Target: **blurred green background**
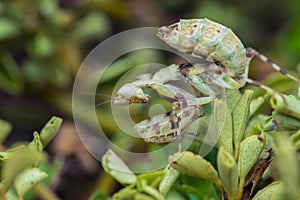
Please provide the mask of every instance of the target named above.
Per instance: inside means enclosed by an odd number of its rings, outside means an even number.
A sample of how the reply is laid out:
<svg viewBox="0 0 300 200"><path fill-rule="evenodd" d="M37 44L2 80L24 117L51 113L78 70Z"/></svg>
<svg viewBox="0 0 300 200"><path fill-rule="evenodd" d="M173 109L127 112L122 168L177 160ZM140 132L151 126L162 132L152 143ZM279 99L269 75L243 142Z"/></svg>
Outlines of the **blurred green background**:
<svg viewBox="0 0 300 200"><path fill-rule="evenodd" d="M182 18L208 18L233 29L246 46L251 46L262 52L284 68L299 77L299 67L297 63L300 61L300 2L296 0L283 1L265 0L242 1L232 0L219 1L205 0L194 1L190 0L151 0L60 0L1 0L0 5L0 118L11 122L14 128L5 143L7 147L17 142L31 140L33 130L39 130L52 115L61 116L65 121L59 135L48 150L50 155L62 158L64 163L59 180L53 187L62 199L85 199L93 190L100 188L107 193L117 190L113 181L101 173L100 165L85 151L76 135L72 118L71 102L73 82L83 59L97 44L115 34L132 28L152 26L157 27L173 23ZM108 78L103 83L101 93L111 94L114 86L119 77L129 69L140 63L134 55L120 58L115 64L121 69L115 74L108 74ZM251 63L250 77L259 80L264 80L272 86L272 80L279 75L269 75L274 72L270 66L256 60ZM118 131L108 118L105 130L112 135ZM99 108L102 116L110 116L109 105ZM144 143L132 144L131 148L143 148ZM285 92L294 89L281 86L280 90ZM171 64L175 58L169 60L165 59L163 64ZM116 139L118 143L128 145L123 139ZM108 98L98 98L96 102L103 102ZM158 53L150 56L162 57ZM144 62L149 58L139 58ZM72 190L68 185L72 182Z"/></svg>

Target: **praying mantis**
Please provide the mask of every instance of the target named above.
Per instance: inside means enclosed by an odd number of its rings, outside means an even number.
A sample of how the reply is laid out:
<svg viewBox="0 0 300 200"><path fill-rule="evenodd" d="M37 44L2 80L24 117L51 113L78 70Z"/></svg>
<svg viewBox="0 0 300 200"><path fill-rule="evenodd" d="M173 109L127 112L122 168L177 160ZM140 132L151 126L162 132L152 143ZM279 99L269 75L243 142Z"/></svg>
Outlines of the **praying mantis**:
<svg viewBox="0 0 300 200"><path fill-rule="evenodd" d="M300 84L300 80L288 73L265 56L254 49L249 47L245 48L243 44L230 28L205 18L203 19L182 19L178 22L171 25L159 28L157 36L169 45L181 52L189 54L199 59L199 62L195 63L172 64L154 73L143 74L137 77L133 82L125 84L117 90L117 95L114 99L113 103L117 105L123 105L139 103L148 103L152 98L143 92L143 88L150 88L172 103L172 111L168 114L156 116L152 118L145 120L135 125L134 129L137 135L141 136L146 142L161 143L168 143L174 141L177 137L179 141L179 152L182 137L193 121L199 118L202 105L210 103L216 98L216 88L224 88L236 90L243 87L247 83L254 85L272 93L276 93L276 91L248 77L249 64L255 56L264 62L268 63L274 69ZM183 80L200 92L202 96L196 96L182 89L168 84L168 82L174 80Z"/></svg>

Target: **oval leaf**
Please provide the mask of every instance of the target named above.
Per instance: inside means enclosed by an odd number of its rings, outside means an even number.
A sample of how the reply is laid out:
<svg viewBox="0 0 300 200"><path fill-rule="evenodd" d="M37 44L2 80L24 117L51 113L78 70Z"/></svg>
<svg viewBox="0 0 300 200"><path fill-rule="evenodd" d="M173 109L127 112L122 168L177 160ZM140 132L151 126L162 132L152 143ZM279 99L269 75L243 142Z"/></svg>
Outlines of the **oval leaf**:
<svg viewBox="0 0 300 200"><path fill-rule="evenodd" d="M133 173L123 161L110 149L104 154L104 155L102 158L102 165L105 171L113 177L119 182L123 184L131 184L135 182L137 177L133 174Z"/></svg>
<svg viewBox="0 0 300 200"><path fill-rule="evenodd" d="M259 191L257 193L252 200L281 200L282 198L281 194L282 194L284 188L281 182L274 182L272 183L266 187Z"/></svg>
<svg viewBox="0 0 300 200"><path fill-rule="evenodd" d="M27 191L28 191L35 185L47 177L48 175L44 172L37 168L28 168L30 169L26 169L19 174L16 178L14 182L15 187L19 197L23 197Z"/></svg>
<svg viewBox="0 0 300 200"><path fill-rule="evenodd" d="M237 192L238 186L238 174L237 165L233 156L229 153L225 151L224 147L221 146L218 153L217 160L219 175L225 190L227 194L229 199L233 199L233 198Z"/></svg>
<svg viewBox="0 0 300 200"><path fill-rule="evenodd" d="M244 181L248 173L253 166L256 162L260 155L265 145L265 136L263 132L262 131L261 135L254 135L246 138L245 140L241 142L239 155L238 162L238 174L242 181Z"/></svg>
<svg viewBox="0 0 300 200"><path fill-rule="evenodd" d="M219 134L218 145L224 147L226 151L232 154L233 152L233 134L232 121L232 117L231 112L223 100L216 99L214 102L215 104L214 109L215 107L214 116L217 128L219 132ZM223 107L223 109L219 109L222 107ZM218 113L221 112L223 113ZM225 114L226 116L223 115ZM225 107L225 111L224 109Z"/></svg>
<svg viewBox="0 0 300 200"><path fill-rule="evenodd" d="M58 131L62 123L62 119L58 117L54 116L47 122L47 123L43 128L40 133L40 139L44 147L49 143L56 134Z"/></svg>
<svg viewBox="0 0 300 200"><path fill-rule="evenodd" d="M219 186L220 186L220 180L219 180L217 171L214 168L209 162L200 156L195 154L191 152L186 151L184 152L180 152L176 153L169 157L169 161L172 167L179 171L179 172L198 178L204 179L212 182Z"/></svg>
<svg viewBox="0 0 300 200"><path fill-rule="evenodd" d="M253 91L247 90L246 90L234 108L232 113L233 119L234 139L234 144L237 150L239 148L240 142L243 138L243 137L246 127L249 117L250 106L250 102L252 97Z"/></svg>
<svg viewBox="0 0 300 200"><path fill-rule="evenodd" d="M14 151L7 161L3 164L2 173L1 179L6 181L5 182L6 186L10 186L17 175L25 169L29 167L31 167L37 164L43 160L44 158L43 154L39 152L33 150L25 146L21 146Z"/></svg>
<svg viewBox="0 0 300 200"><path fill-rule="evenodd" d="M249 117L252 117L253 115L260 107L264 102L264 98L263 97L259 97L254 99L253 99L250 104L250 110Z"/></svg>

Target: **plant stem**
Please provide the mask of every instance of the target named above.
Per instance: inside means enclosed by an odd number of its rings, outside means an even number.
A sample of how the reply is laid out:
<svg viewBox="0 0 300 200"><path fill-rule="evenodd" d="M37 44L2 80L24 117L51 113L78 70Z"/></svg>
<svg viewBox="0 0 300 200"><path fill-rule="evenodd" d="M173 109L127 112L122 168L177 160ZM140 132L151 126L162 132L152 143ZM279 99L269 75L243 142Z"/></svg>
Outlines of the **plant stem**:
<svg viewBox="0 0 300 200"><path fill-rule="evenodd" d="M0 142L0 151L4 151L5 149L5 148Z"/></svg>
<svg viewBox="0 0 300 200"><path fill-rule="evenodd" d="M6 192L8 191L8 187L2 182L0 184L0 199L4 199L5 200L6 198Z"/></svg>
<svg viewBox="0 0 300 200"><path fill-rule="evenodd" d="M243 178L241 178L240 181L238 189L236 196L235 200L236 199L237 200L241 200L242 196L243 196L243 192L245 179Z"/></svg>
<svg viewBox="0 0 300 200"><path fill-rule="evenodd" d="M39 196L44 200L59 200L59 199L45 184L41 183L37 184L33 189L37 192L38 196Z"/></svg>

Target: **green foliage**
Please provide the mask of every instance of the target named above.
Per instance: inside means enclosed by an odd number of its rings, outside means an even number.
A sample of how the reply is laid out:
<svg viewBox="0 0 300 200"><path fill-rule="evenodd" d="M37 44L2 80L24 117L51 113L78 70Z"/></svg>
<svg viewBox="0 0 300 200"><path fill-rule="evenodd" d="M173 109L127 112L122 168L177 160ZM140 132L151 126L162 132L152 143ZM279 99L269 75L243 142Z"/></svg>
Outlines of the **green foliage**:
<svg viewBox="0 0 300 200"><path fill-rule="evenodd" d="M198 178L210 181L214 183L219 186L220 182L217 171L214 168L209 162L200 156L196 155L191 152L185 151L187 152L180 152L173 154L175 155L170 156L169 161L171 164L171 166L182 173ZM206 169L204 170L198 170L200 169Z"/></svg>
<svg viewBox="0 0 300 200"><path fill-rule="evenodd" d="M169 165L167 167L166 165L165 171L164 169L165 175L162 180L160 184L159 185L159 191L163 196L167 195L172 186L178 178L180 174L180 172L174 168Z"/></svg>
<svg viewBox="0 0 300 200"><path fill-rule="evenodd" d="M27 192L35 185L46 178L47 176L47 174L39 169L40 168L30 168L23 170L15 179L15 185L17 193L19 197L19 198L23 198L26 193Z"/></svg>
<svg viewBox="0 0 300 200"><path fill-rule="evenodd" d="M267 199L278 200L282 199L282 195L281 197L283 190L284 190L283 185L281 182L274 182L272 183L266 187L259 191L258 192L253 199L254 200L263 200Z"/></svg>
<svg viewBox="0 0 300 200"><path fill-rule="evenodd" d="M20 139L19 135L6 139L14 126L15 132L29 134L48 116L56 112L64 116L71 116L71 104L72 82L84 56L98 43L109 36L134 27L151 26L159 26L176 21L181 18L197 18L206 17L217 21L233 29L245 44L259 49L294 75L299 78L299 68L294 67L299 60L300 42L300 5L298 0L293 0L288 3L284 1L259 0L247 1L212 1L206 0L194 1L190 0L184 1L127 1L115 0L105 1L89 0L64 1L52 0L5 0L0 2L0 98L1 102L0 117L9 121L0 120L0 164L1 176L4 165L19 152L24 156L19 148L24 148L25 152L34 152L33 161L46 157L43 150L53 137L60 120L53 123L53 131L43 137L37 132L33 132L33 139L28 145L18 146L14 145L6 150L5 143ZM269 97L263 98L264 92L250 86L245 87L254 91L250 104L248 121L241 141L248 137L259 134L262 128L266 139L265 147L273 149L278 160L273 166L272 171L264 175L271 180L283 180L287 193L295 193L294 188L300 186L296 184L298 178L294 172L299 166L290 160L299 160L299 152L295 151L300 149L299 100L287 97L288 107L282 100L282 96L272 96L275 110L270 116ZM206 160L211 161L218 173L227 194L231 193L231 185L225 182L233 182L234 177L224 178L224 173L230 173L231 154L236 161L238 154L236 148L232 142L234 135L232 123L237 123L229 116L242 95L239 90L227 91L227 107L223 114L225 101L219 100L219 109L214 110L226 116L225 121L218 121L219 140L217 147L224 150L217 153L212 152ZM221 192L210 182L184 175L172 168L167 168L157 190L169 199L221 199ZM120 76L130 69L131 78L137 76L132 69L140 64L157 61L164 52L158 54L133 52L113 62L99 82L98 92L110 94ZM270 74L269 67L254 61L250 68L250 76L283 93L296 95L295 89L298 88L298 97L300 97L300 87L286 77L276 73ZM98 117L101 125L116 145L141 150L158 149L153 145L134 141L119 130L107 108L103 105L99 107ZM259 184L253 191L253 195L259 190L255 199L275 199L283 186L277 182L262 189ZM132 108L134 120L138 121L146 117L145 112L153 104L162 104L167 108L172 107L160 98L153 98L152 103L145 105L138 105ZM48 174L48 182L61 166L55 164L42 162L35 166ZM91 199L112 199L107 195L116 189L112 183L104 192L97 191ZM14 187L6 192L7 199L19 199ZM139 192L136 198L143 199L154 199L151 195ZM81 116L86 126L90 125L89 116ZM194 152L201 145L195 142L190 150ZM45 109L47 113L37 109L31 111L32 105ZM102 102L108 99L96 98L97 102ZM276 134L284 136L274 139ZM23 199L34 199L31 195ZM213 159L218 161L218 170L215 163ZM8 189L1 183L0 188ZM278 177L274 175L274 171L278 171ZM285 171L290 165L292 170ZM265 183L263 177L260 182Z"/></svg>
<svg viewBox="0 0 300 200"><path fill-rule="evenodd" d="M53 138L58 131L61 125L62 121L62 119L54 116L54 117L51 118L43 128L40 133L40 140L43 145L43 148L47 147L46 146Z"/></svg>
<svg viewBox="0 0 300 200"><path fill-rule="evenodd" d="M25 89L24 84L28 82L30 87L36 90L45 89L49 84L57 88L65 88L71 85L72 78L80 65L82 54L80 47L89 43L92 39L97 40L109 32L110 26L106 16L101 12L97 11L81 12L74 10L61 7L59 1L55 0L33 0L29 3L18 0L13 2L9 1L4 1L0 3L1 26L0 37L1 46L0 51L0 89L8 94L19 95L23 93ZM25 55L20 58L16 58L15 54L21 53Z"/></svg>
<svg viewBox="0 0 300 200"><path fill-rule="evenodd" d="M238 168L235 160L231 153L227 152L226 151L222 145L219 149L218 156L217 158L219 175L225 191L228 196L229 199L233 199L237 192L238 188Z"/></svg>
<svg viewBox="0 0 300 200"><path fill-rule="evenodd" d="M46 156L43 152L44 145L42 143L47 144L54 136L57 132L61 125L62 119L58 117L52 117L48 122L41 131L41 133L35 132L33 133L34 137L33 141L27 144L21 144L9 149L0 152L1 170L0 195L1 199L24 199L26 194L29 191L48 177L48 174L40 168L41 164L46 162ZM52 194L53 198L48 198L54 200L57 198ZM43 137L43 142L41 139ZM39 194L43 196L43 194ZM14 189L16 192L15 194Z"/></svg>
<svg viewBox="0 0 300 200"><path fill-rule="evenodd" d="M0 119L0 143L3 142L12 129L12 125L8 122Z"/></svg>
<svg viewBox="0 0 300 200"><path fill-rule="evenodd" d="M112 176L119 182L123 184L131 184L135 182L136 181L136 177L130 170L124 162L111 150L110 150L106 152L106 153L102 158L102 165L105 171Z"/></svg>
<svg viewBox="0 0 300 200"><path fill-rule="evenodd" d="M165 173L155 172L139 175L135 183L132 182L119 192L114 195L114 199L169 199L169 194L175 199L202 199L211 192L207 189L197 197L193 196L199 188L197 184L177 185L177 181L183 181L186 175L196 178L197 181L205 180L214 184L220 190L216 190L216 194L221 194L225 198L235 200L250 197L254 199L281 199L282 194L288 199L295 199L299 198L299 177L294 148L298 148L299 130L297 126L299 119L295 118L294 113L296 109L292 112L281 112L282 109L273 112L271 116L265 116L270 119L261 121L257 124L254 119L262 114L255 114L261 104L262 106L263 98L251 100L252 91L245 91L242 96L236 94L237 100L231 97L226 103L233 106L226 109L226 117L236 121L236 126L233 125L234 129L230 129L231 123L226 118L224 126L220 121L221 117L216 118L218 129L221 133L218 144L219 150L216 156L218 169L217 169L208 161L200 156L189 151L179 152L174 154L169 157L169 164L165 169ZM268 167L274 156L275 151L275 162L279 177L272 177L278 180L263 188L259 187L259 191L256 189L258 181L262 179L264 172ZM275 94L270 99L272 106L276 105L275 110L280 106L280 102L279 97L286 106L298 104L300 100L294 97ZM218 108L224 111L223 107L226 107L223 101L217 99L214 113L218 113ZM285 130L293 130L294 134L289 139L287 134L281 132ZM270 120L277 120L280 129L270 125ZM236 139L230 136L237 132L240 139ZM122 172L115 172L114 177L121 176ZM270 137L275 138L275 144L269 141ZM178 194L182 189L187 196ZM232 148L228 148L228 143L234 144ZM118 165L122 165L122 161L118 160ZM283 187L288 187L288 190L282 190ZM113 171L113 169L106 169L106 171ZM269 145L276 145L275 148ZM147 177L152 177L150 181ZM218 195L213 198L218 199ZM228 137L222 137L223 134ZM105 164L106 168L110 166ZM229 151L226 151L226 146ZM253 113L250 115L246 113Z"/></svg>

